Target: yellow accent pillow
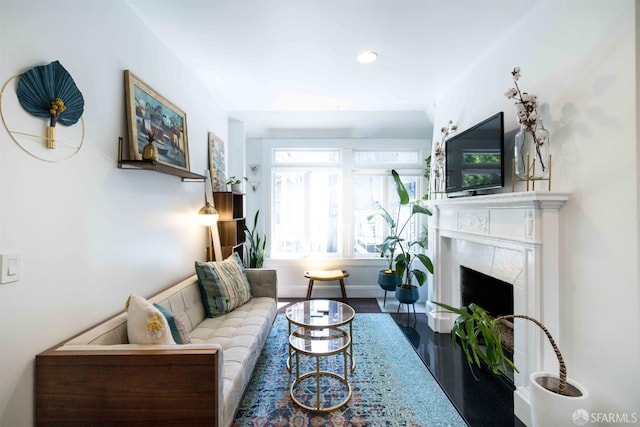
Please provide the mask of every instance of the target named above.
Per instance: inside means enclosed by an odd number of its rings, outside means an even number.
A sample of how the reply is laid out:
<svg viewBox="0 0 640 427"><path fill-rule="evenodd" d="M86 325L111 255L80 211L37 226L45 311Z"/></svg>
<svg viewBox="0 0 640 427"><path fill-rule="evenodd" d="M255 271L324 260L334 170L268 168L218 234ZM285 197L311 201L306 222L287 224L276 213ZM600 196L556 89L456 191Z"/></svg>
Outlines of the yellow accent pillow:
<svg viewBox="0 0 640 427"><path fill-rule="evenodd" d="M167 320L158 309L145 299L132 293L128 298L127 317L127 330L129 343L134 344L175 344Z"/></svg>

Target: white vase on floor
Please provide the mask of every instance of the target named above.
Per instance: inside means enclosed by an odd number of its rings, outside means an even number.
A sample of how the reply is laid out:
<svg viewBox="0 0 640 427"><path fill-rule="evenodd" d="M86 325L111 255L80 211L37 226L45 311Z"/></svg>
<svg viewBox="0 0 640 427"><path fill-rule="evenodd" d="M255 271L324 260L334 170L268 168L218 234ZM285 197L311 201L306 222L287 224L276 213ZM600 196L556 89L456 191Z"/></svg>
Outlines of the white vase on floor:
<svg viewBox="0 0 640 427"><path fill-rule="evenodd" d="M572 395L564 396L549 390L540 384L547 379L558 382L558 375L547 372L538 371L531 373L530 378L531 396L530 394L530 407L532 427L547 427L551 426L558 427L572 427L585 425L589 420L589 395L588 391L584 386L573 380L567 378L567 391Z"/></svg>

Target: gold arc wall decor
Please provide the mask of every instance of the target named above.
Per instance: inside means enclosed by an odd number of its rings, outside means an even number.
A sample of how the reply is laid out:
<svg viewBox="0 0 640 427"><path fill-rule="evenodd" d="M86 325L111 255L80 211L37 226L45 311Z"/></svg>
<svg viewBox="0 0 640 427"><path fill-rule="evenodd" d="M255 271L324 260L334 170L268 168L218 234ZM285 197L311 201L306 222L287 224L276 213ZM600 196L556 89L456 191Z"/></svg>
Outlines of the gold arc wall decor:
<svg viewBox="0 0 640 427"><path fill-rule="evenodd" d="M4 126L11 138L21 149L34 158L49 162L62 162L74 157L84 145L85 127L82 117L84 109L84 100L70 75L57 60L47 65L35 67L23 73L12 76L4 83L0 92L0 116ZM55 124L60 123L68 128L80 120L81 129L59 138L55 138ZM26 131L15 129L13 127L37 126L44 117L49 122L43 133L39 134L35 131ZM11 82L16 83L15 100L10 99L5 92ZM12 101L23 108L7 108L7 104Z"/></svg>

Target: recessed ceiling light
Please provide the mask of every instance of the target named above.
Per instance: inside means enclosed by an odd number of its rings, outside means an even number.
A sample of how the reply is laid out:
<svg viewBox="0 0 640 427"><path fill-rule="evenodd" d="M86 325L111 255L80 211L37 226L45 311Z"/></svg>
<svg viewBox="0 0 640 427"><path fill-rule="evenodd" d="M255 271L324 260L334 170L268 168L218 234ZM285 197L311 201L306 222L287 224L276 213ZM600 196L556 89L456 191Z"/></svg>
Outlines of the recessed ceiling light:
<svg viewBox="0 0 640 427"><path fill-rule="evenodd" d="M357 59L360 63L367 64L371 63L377 60L378 56L378 53L374 51L370 50L365 50L358 54Z"/></svg>

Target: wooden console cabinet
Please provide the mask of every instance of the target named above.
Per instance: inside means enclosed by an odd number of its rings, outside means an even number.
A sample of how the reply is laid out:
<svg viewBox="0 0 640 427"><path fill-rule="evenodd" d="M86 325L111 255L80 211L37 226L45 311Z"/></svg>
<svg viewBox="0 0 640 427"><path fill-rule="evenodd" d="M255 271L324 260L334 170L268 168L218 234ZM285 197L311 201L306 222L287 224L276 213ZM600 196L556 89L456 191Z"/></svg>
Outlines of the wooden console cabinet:
<svg viewBox="0 0 640 427"><path fill-rule="evenodd" d="M214 192L213 193L215 207L219 215L218 223L217 223L220 240L223 260L235 252L239 253L240 258L244 260L244 249L245 235L244 230L245 226L244 205L244 194L227 191L223 192Z"/></svg>

